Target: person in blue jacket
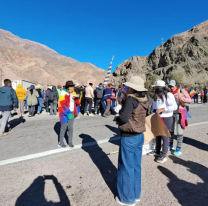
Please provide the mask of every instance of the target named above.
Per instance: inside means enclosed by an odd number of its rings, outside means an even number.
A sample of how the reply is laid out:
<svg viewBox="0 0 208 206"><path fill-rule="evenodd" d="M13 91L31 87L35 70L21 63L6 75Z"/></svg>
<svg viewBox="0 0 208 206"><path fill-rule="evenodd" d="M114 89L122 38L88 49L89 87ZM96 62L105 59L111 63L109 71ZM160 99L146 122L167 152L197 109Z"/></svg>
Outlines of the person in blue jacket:
<svg viewBox="0 0 208 206"><path fill-rule="evenodd" d="M0 110L2 113L2 118L0 130L0 136L3 136L8 134L9 133L5 133L5 129L8 122L8 120L10 116L11 112L14 108L18 108L18 98L17 98L15 90L11 87L12 85L11 80L5 78L4 83L5 86L4 86L0 88Z"/></svg>

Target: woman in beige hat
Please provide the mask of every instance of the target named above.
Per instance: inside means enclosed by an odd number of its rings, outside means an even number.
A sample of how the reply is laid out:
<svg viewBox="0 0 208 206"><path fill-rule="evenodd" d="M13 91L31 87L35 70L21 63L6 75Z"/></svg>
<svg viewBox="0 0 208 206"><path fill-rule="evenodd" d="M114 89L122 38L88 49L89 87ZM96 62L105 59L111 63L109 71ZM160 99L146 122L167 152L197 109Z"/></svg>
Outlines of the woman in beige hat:
<svg viewBox="0 0 208 206"><path fill-rule="evenodd" d="M149 104L147 98L146 93L147 89L144 86L144 80L138 76L134 76L127 82L123 84L128 87L128 91L126 99L118 117L116 118L116 122L118 123L121 134L121 142L119 151L118 170L117 188L118 192L118 197L115 198L117 202L122 205L135 205L136 201L140 201L141 191L141 169L142 149L144 142L144 134L142 134L146 131L145 124L145 120Z"/></svg>

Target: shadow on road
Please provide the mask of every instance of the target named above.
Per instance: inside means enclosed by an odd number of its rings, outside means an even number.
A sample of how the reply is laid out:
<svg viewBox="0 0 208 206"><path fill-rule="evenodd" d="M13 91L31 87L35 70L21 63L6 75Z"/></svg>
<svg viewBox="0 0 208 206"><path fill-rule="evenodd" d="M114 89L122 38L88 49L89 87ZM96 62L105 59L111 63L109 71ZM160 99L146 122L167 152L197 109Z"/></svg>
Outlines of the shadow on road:
<svg viewBox="0 0 208 206"><path fill-rule="evenodd" d="M57 136L57 143L59 140L59 136L61 128L61 124L59 120L54 126L54 131L56 132ZM64 137L67 143L68 143L67 132L66 130Z"/></svg>
<svg viewBox="0 0 208 206"><path fill-rule="evenodd" d="M40 176L36 178L30 186L30 187L25 190L18 198L16 201L15 206L70 206L70 202L62 186L58 181L56 177L52 175L48 175L50 176ZM47 201L44 195L45 183L46 180L52 180L53 182L59 197L60 201L61 202L57 202Z"/></svg>
<svg viewBox="0 0 208 206"><path fill-rule="evenodd" d="M117 169L113 164L106 154L98 144L97 144L92 147L82 147L83 150L88 153L92 160L99 170L104 180L111 191L115 196L117 192L116 186L117 176ZM96 140L90 136L86 134L82 134L81 133L80 138L82 138L82 145L89 142L96 142Z"/></svg>
<svg viewBox="0 0 208 206"><path fill-rule="evenodd" d="M196 184L191 183L183 180L178 177L173 173L169 170L161 166L158 166L158 169L169 179L169 183L167 185L169 189L173 194L178 201L180 205L187 206L193 206L197 205L199 206L203 206L207 205L208 201L208 168L202 165L195 162L182 160L182 159L172 156L170 156L170 159L172 159L174 163L175 163L187 168L190 172L196 175L202 179L203 183L199 182Z"/></svg>
<svg viewBox="0 0 208 206"><path fill-rule="evenodd" d="M108 125L104 125L113 132L116 133L117 136L120 136L120 132L118 128L116 127L115 127Z"/></svg>
<svg viewBox="0 0 208 206"><path fill-rule="evenodd" d="M184 143L192 146L197 148L201 150L208 151L208 145L204 143L194 139L188 137L184 137Z"/></svg>
<svg viewBox="0 0 208 206"><path fill-rule="evenodd" d="M23 118L25 117L20 117L9 121L8 124L8 128L7 129L9 130L14 128L18 126L19 124L24 123L27 121Z"/></svg>

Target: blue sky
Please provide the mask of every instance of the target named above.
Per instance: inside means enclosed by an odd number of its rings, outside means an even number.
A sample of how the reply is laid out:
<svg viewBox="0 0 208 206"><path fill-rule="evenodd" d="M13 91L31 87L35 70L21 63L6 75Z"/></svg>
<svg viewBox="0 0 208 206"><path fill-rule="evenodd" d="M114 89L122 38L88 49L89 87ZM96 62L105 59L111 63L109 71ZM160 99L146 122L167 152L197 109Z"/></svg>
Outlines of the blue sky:
<svg viewBox="0 0 208 206"><path fill-rule="evenodd" d="M1 0L0 5L0 28L11 32L20 37L44 44L61 54L71 57L81 62L90 62L99 67L107 70L112 56L116 55L113 64L113 69L125 60L136 55L141 56L145 56L151 53L155 47L161 45L161 37L166 40L175 34L188 30L194 26L208 19L208 0L118 0Z"/></svg>

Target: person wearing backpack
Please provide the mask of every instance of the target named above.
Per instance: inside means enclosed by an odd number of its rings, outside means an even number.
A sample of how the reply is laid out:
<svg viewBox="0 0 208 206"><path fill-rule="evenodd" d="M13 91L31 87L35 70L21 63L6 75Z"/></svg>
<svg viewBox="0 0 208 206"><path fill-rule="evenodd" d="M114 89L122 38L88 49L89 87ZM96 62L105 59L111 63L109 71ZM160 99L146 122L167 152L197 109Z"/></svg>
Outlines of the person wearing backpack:
<svg viewBox="0 0 208 206"><path fill-rule="evenodd" d="M183 131L187 125L188 124L186 112L186 106L191 103L191 98L187 91L184 89L180 89L180 88L176 86L176 82L175 80L171 80L169 84L169 87L172 93L178 101L179 102L179 106L178 111L175 112L174 117L174 125L171 132L171 136L169 149L174 151L174 147L173 143L175 135L176 135L177 139L177 146L175 151L173 154L177 156L178 156L182 153L181 149L183 140Z"/></svg>
<svg viewBox="0 0 208 206"><path fill-rule="evenodd" d="M58 92L56 88L56 86L52 86L52 90L50 92L49 90L48 99L50 106L50 115L57 115L57 105L59 97Z"/></svg>
<svg viewBox="0 0 208 206"><path fill-rule="evenodd" d="M102 83L101 84L100 82L99 87L96 88L95 93L95 115L101 115L101 108L100 110L101 106L101 101L103 97L104 89Z"/></svg>

